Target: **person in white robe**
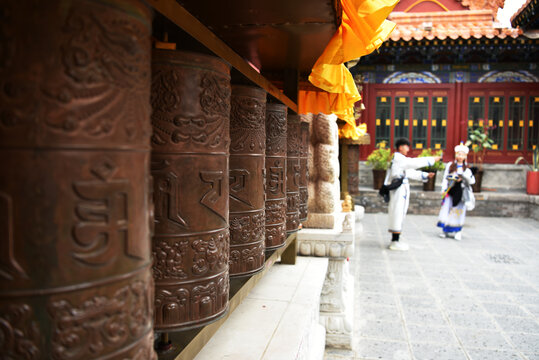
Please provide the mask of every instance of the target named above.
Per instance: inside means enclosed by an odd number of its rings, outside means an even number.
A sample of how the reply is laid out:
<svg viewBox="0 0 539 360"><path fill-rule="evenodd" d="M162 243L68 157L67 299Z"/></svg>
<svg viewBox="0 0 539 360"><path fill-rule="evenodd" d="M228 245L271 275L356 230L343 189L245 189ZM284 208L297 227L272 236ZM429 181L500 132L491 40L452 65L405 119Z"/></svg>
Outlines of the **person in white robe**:
<svg viewBox="0 0 539 360"><path fill-rule="evenodd" d="M471 185L475 184L475 179L471 169L467 167L466 159L469 151L468 147L462 144L455 146L455 160L446 164L442 182L442 189L443 196L442 205L439 213L437 226L443 229L439 237L450 237L454 233L454 239L458 241L462 240L462 230L465 220L467 210L472 210L476 204Z"/></svg>
<svg viewBox="0 0 539 360"><path fill-rule="evenodd" d="M404 220L409 206L410 190L409 180L417 180L426 182L429 177L433 177L435 173L429 173L417 170L416 169L434 165L440 158L439 156L432 157L410 158L406 156L410 149L410 142L406 139L398 139L395 145L397 152L395 152L390 168L387 171L384 185L390 185L393 180L402 179L402 184L395 189L389 191L388 217L389 221L388 230L393 235L389 247L390 250L396 250L405 251L409 249L409 245L400 241L399 242Z"/></svg>

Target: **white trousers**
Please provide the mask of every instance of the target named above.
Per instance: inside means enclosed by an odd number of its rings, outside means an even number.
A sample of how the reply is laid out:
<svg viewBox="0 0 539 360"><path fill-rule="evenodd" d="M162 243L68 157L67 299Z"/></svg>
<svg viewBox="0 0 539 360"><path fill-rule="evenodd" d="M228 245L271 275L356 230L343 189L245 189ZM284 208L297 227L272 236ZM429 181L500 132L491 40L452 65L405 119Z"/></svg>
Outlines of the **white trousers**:
<svg viewBox="0 0 539 360"><path fill-rule="evenodd" d="M402 230L402 226L409 206L409 202L410 188L409 183L405 182L401 186L394 190L390 191L390 200L388 206L388 231L394 233L400 233Z"/></svg>

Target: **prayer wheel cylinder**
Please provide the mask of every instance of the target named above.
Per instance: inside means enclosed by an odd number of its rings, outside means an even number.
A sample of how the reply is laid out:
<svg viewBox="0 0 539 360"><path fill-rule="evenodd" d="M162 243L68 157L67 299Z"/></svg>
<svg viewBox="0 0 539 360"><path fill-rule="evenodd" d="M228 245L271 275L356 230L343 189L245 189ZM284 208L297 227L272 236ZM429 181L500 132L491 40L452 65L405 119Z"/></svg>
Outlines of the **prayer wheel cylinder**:
<svg viewBox="0 0 539 360"><path fill-rule="evenodd" d="M230 189L230 276L236 276L251 275L263 269L265 257L265 166L265 149L266 145L265 122L266 94L263 89L249 86L233 85L232 89L230 123L230 169L229 173Z"/></svg>
<svg viewBox="0 0 539 360"><path fill-rule="evenodd" d="M150 224L151 220L150 173L150 87L151 53L150 44L151 12L142 0L104 0L98 1L52 0L48 1L8 1L2 3L0 79L0 160L3 171L0 182L0 358L5 359L119 359L157 359L153 347L153 281L151 273Z"/></svg>
<svg viewBox="0 0 539 360"><path fill-rule="evenodd" d="M267 103L266 108L266 199L265 205L266 249L274 249L283 246L286 240L286 160L287 156L286 149L286 144L287 140L286 133L287 126L286 122L287 108L285 105Z"/></svg>
<svg viewBox="0 0 539 360"><path fill-rule="evenodd" d="M153 237L154 275L156 289L155 298L155 330L183 330L204 325L224 315L228 308L229 281L228 272L229 241L228 214L229 197L228 170L230 95L230 69L225 63L216 57L193 53L154 49L152 61L152 123L153 127L151 169L154 180L155 233Z"/></svg>
<svg viewBox="0 0 539 360"><path fill-rule="evenodd" d="M300 125L300 167L299 190L299 220L302 222L307 220L308 210L308 157L310 133L309 130L309 123L305 122L301 122Z"/></svg>
<svg viewBox="0 0 539 360"><path fill-rule="evenodd" d="M287 177L286 190L287 200L286 221L287 233L291 233L298 230L300 222L300 195L299 191L300 179L300 152L301 144L300 119L298 115L288 114L287 125Z"/></svg>

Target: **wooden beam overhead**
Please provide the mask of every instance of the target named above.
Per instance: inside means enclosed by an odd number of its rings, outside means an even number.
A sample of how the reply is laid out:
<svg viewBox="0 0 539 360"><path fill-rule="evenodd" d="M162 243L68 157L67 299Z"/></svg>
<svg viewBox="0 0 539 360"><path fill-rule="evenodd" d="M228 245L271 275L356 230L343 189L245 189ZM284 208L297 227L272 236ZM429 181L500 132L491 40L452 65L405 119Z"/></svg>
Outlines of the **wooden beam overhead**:
<svg viewBox="0 0 539 360"><path fill-rule="evenodd" d="M227 62L250 80L297 113L299 108L296 103L286 96L273 84L258 72L233 50L202 23L174 0L146 0L152 7L163 15L217 55Z"/></svg>

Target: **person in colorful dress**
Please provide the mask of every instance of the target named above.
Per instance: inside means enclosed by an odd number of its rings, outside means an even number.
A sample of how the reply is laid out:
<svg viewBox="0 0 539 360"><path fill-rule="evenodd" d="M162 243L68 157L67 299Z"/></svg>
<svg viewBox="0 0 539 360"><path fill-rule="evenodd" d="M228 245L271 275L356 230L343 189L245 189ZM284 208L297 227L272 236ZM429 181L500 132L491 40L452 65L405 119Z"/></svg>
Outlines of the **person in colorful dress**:
<svg viewBox="0 0 539 360"><path fill-rule="evenodd" d="M475 200L471 186L475 183L475 179L471 170L467 165L466 160L469 148L461 143L454 148L455 152L455 160L451 162L447 163L442 182L442 190L443 196L442 205L439 213L437 226L443 229L440 237L449 237L454 233L454 239L460 241L462 238L462 228L465 222L466 210L472 210L474 206Z"/></svg>
<svg viewBox="0 0 539 360"><path fill-rule="evenodd" d="M426 182L429 178L434 176L434 173L429 173L415 170L424 167L431 166L441 158L438 156L432 157L410 158L406 156L410 149L410 142L403 138L396 141L395 145L397 152L395 152L390 168L387 171L384 183L389 189L389 197L388 212L389 222L388 230L392 235L391 243L388 249L395 250L405 251L409 249L409 245L400 241L399 242L403 224L409 205L410 190L409 179Z"/></svg>

